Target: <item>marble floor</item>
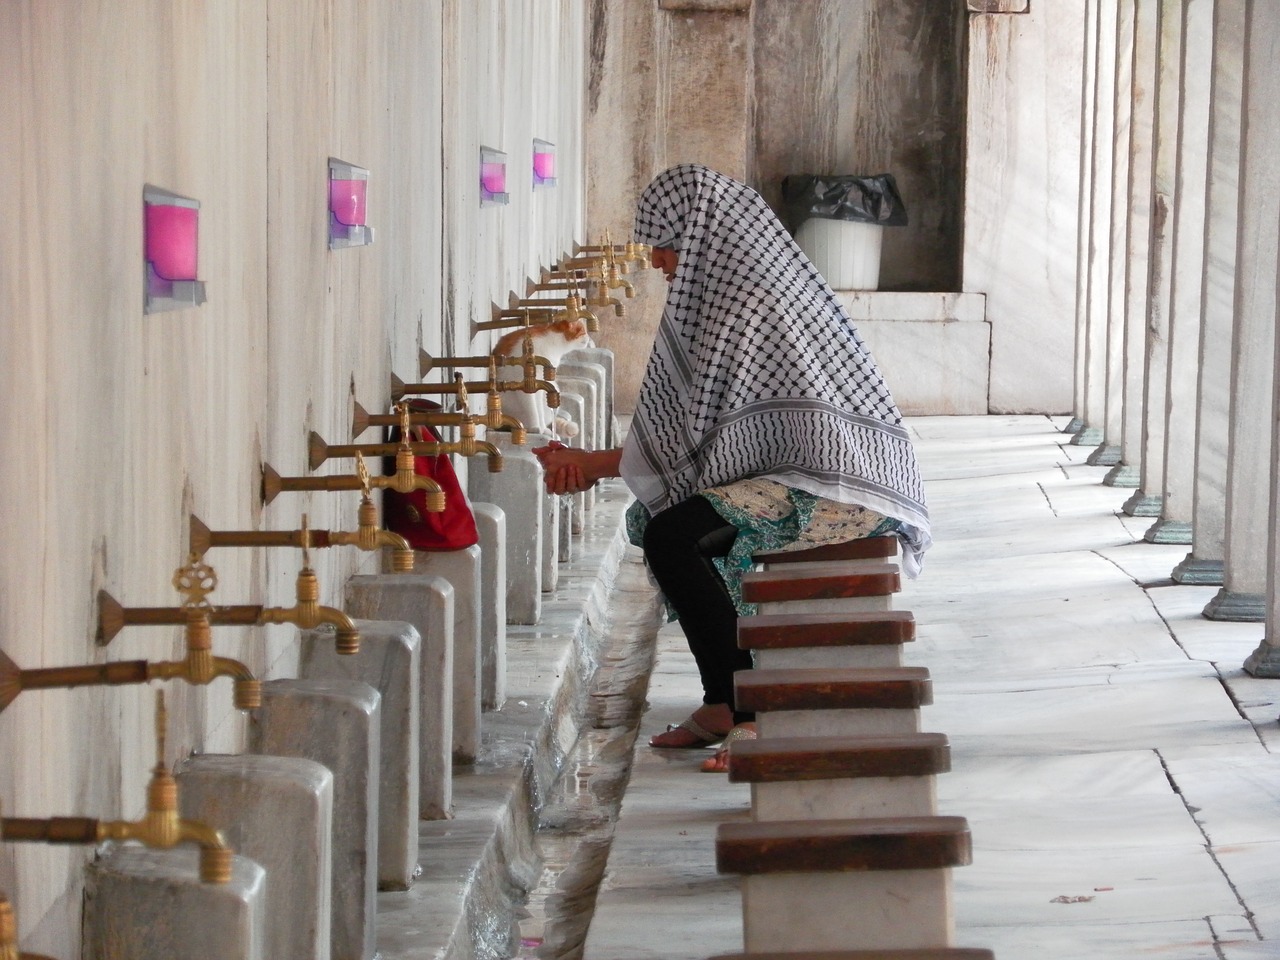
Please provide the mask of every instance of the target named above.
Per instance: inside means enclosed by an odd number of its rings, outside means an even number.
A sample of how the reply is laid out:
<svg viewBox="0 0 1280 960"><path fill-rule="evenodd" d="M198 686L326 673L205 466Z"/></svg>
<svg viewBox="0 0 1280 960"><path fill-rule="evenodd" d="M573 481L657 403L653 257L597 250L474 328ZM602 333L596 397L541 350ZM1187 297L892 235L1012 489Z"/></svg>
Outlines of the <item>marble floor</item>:
<svg viewBox="0 0 1280 960"><path fill-rule="evenodd" d="M1280 764L1271 750L1280 734L1277 681L1254 680L1240 666L1262 637L1262 624L1211 623L1199 615L1217 588L1173 585L1169 575L1190 548L1143 543L1148 522L1119 513L1131 491L1101 485L1106 469L1085 464L1089 449L1069 445L1062 418L993 416L910 420L927 480L935 537L922 577L907 584L896 605L914 612L919 634L906 659L931 671L936 701L923 712L923 729L949 735L954 769L938 779L940 813L968 817L974 840L973 864L954 870L957 945L990 947L1001 960L1102 960L1149 956L1193 960L1280 957ZM697 770L701 752L654 751L643 744L650 734L683 717L699 698L695 672L677 627L662 628L631 772L584 950L587 960L700 958L741 950L741 909L736 880L714 872L714 829L719 822L746 816L749 788Z"/></svg>

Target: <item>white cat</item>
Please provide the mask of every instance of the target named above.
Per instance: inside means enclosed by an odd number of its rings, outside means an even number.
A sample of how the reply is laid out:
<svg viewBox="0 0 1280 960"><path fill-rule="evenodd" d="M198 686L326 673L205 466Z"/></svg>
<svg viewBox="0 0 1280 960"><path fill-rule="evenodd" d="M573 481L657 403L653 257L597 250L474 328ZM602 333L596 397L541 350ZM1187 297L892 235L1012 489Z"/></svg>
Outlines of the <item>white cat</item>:
<svg viewBox="0 0 1280 960"><path fill-rule="evenodd" d="M522 356L526 334L532 337L533 353L545 359L555 367L569 351L592 345L584 321L561 319L537 326L528 331L524 327L514 330L499 339L492 350L493 355L501 358ZM548 434L564 442L578 435L579 427L559 408L554 411L547 405L545 392L526 393L519 391L509 391L502 394L503 412L520 421L529 432ZM507 380L515 379L516 367L504 366L499 369L500 379Z"/></svg>

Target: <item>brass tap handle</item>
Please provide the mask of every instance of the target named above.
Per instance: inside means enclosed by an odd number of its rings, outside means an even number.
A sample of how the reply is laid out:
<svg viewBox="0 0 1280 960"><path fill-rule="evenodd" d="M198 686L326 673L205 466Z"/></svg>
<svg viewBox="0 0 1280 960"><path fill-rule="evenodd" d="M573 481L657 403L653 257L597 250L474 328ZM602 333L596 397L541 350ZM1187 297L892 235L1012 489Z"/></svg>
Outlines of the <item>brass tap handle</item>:
<svg viewBox="0 0 1280 960"><path fill-rule="evenodd" d="M301 519L301 546L303 554L303 568L310 568L310 549L312 541L309 525L309 518L308 514L304 513Z"/></svg>
<svg viewBox="0 0 1280 960"><path fill-rule="evenodd" d="M356 460L356 475L360 479L363 498L368 499L371 494L371 477L363 456L361 453L357 453Z"/></svg>
<svg viewBox="0 0 1280 960"><path fill-rule="evenodd" d="M406 444L410 442L411 434L411 412L409 404L407 402L398 404L396 408L400 418L399 424L401 443Z"/></svg>
<svg viewBox="0 0 1280 960"><path fill-rule="evenodd" d="M167 773L164 760L167 722L167 712L163 690L156 690L156 705L154 715L155 741L156 747L156 761L155 772L162 773Z"/></svg>
<svg viewBox="0 0 1280 960"><path fill-rule="evenodd" d="M352 437L358 437L371 426L399 426L399 414L369 414L360 404L356 403L353 418ZM410 419L412 425L454 426L460 422L460 414L440 410L429 412L411 412ZM485 362L490 358L484 357Z"/></svg>
<svg viewBox="0 0 1280 960"><path fill-rule="evenodd" d="M193 552L189 554L187 565L177 569L172 579L173 587L184 595L183 607L196 608L209 608L207 596L215 590L218 582L216 573L212 567L202 562L197 554Z"/></svg>

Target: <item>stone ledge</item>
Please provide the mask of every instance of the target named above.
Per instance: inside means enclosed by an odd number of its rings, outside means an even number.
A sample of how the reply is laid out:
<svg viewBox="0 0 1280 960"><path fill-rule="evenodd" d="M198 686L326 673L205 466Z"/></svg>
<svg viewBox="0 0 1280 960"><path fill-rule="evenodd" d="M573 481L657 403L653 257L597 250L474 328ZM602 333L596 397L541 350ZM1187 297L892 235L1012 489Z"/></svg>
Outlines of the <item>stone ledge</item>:
<svg viewBox="0 0 1280 960"><path fill-rule="evenodd" d="M596 651L607 622L605 603L626 547L621 517L630 497L621 481L604 481L573 561L561 567L558 589L544 598L542 622L532 626L508 625L508 696L504 705L483 715L481 753L475 764L454 764L454 818L419 823L419 845L423 874L409 891L378 894L378 951L383 960L468 960L478 956L513 956L516 921L524 894L536 884L542 868L535 836L538 815L578 736L596 663Z"/></svg>
<svg viewBox="0 0 1280 960"><path fill-rule="evenodd" d="M744 13L751 11L753 0L659 0L659 9L683 12Z"/></svg>
<svg viewBox="0 0 1280 960"><path fill-rule="evenodd" d="M973 293L937 292L897 292L836 290L837 297L855 323L867 321L922 322L985 322L985 295Z"/></svg>

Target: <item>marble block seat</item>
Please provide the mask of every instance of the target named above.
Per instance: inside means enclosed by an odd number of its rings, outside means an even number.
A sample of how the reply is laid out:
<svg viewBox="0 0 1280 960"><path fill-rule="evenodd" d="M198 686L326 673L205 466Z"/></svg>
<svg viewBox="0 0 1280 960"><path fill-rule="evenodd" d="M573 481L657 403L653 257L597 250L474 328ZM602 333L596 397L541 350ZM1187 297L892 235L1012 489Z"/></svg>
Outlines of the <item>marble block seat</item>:
<svg viewBox="0 0 1280 960"><path fill-rule="evenodd" d="M881 948L934 948L954 945L954 913L951 901L951 868L971 863L972 843L967 821L960 817L925 816L812 821L736 822L720 824L716 834L716 863L718 872L741 875L745 950L750 951L839 950L851 945Z"/></svg>
<svg viewBox="0 0 1280 960"><path fill-rule="evenodd" d="M874 563L846 571L837 569L774 569L747 572L742 580L742 598L748 603L759 604L759 613L812 613L882 611L891 609L893 595L901 590L901 579L898 566L887 563Z"/></svg>
<svg viewBox="0 0 1280 960"><path fill-rule="evenodd" d="M755 669L735 673L735 701L739 710L755 712L760 738L806 736L871 736L919 733L919 708L932 702L932 684L928 669L917 667L888 668L839 668Z"/></svg>
<svg viewBox="0 0 1280 960"><path fill-rule="evenodd" d="M946 736L934 732L885 737L820 737L770 738L735 742L729 757L729 781L751 783L753 819L762 821L773 820L875 818L890 816L931 816L937 813L935 776L950 769L950 747Z"/></svg>
<svg viewBox="0 0 1280 960"><path fill-rule="evenodd" d="M801 566L812 567L836 565L845 566L870 562L883 562L898 555L899 539L893 535L863 538L799 550L764 551L753 555L753 560L767 568L778 567L797 569Z"/></svg>
<svg viewBox="0 0 1280 960"><path fill-rule="evenodd" d="M994 953L986 949L962 948L947 948L927 949L914 949L858 950L725 954L711 957L707 960L994 960Z"/></svg>
<svg viewBox="0 0 1280 960"><path fill-rule="evenodd" d="M915 640L915 621L910 611L873 611L865 612L790 614L763 614L739 619L737 633L739 647L753 651L757 668L792 667L892 667L901 665L902 645Z"/></svg>

